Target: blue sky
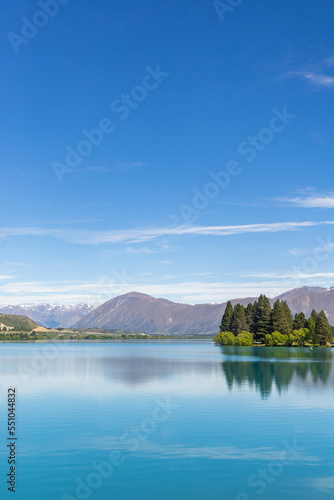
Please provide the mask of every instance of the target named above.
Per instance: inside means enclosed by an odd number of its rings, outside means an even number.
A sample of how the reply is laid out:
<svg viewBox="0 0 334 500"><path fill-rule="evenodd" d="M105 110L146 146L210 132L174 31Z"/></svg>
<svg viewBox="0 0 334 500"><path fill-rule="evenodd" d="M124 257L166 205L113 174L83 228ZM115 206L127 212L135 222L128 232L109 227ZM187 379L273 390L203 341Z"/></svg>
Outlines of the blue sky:
<svg viewBox="0 0 334 500"><path fill-rule="evenodd" d="M182 302L220 302L234 297L255 296L264 291L269 297L299 286L314 285L329 287L334 283L332 226L334 205L333 170L334 38L333 29L334 6L332 1L301 0L273 2L267 0L232 2L153 0L112 2L105 0L61 0L46 1L14 0L2 4L1 35L1 155L2 175L0 237L0 303L100 303L116 295L134 290Z"/></svg>

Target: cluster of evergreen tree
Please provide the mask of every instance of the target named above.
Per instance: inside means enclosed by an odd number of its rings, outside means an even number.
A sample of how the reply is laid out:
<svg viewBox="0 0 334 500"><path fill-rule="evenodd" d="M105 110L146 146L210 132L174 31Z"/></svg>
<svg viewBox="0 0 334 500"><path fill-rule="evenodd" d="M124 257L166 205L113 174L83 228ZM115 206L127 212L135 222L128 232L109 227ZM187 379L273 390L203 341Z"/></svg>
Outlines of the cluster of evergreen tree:
<svg viewBox="0 0 334 500"><path fill-rule="evenodd" d="M286 301L281 301L277 299L272 308L268 298L264 295L260 295L259 299L246 307L238 303L233 307L230 301L227 304L220 327L220 332L231 332L236 336L249 331L253 336L255 342L263 342L270 343L273 333L279 339L279 334L285 337L283 339L292 339L294 334L298 344L298 339L306 339L306 341L313 344L322 345L333 342L333 337L331 327L324 311L317 313L314 309L308 319L303 312L296 314L294 318Z"/></svg>

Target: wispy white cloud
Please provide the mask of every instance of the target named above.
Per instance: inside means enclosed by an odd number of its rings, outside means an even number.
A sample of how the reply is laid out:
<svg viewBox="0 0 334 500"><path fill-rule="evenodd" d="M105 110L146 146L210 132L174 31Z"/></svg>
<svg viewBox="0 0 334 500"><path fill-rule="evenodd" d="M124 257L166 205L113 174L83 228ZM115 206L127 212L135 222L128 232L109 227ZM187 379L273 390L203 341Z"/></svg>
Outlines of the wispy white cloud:
<svg viewBox="0 0 334 500"><path fill-rule="evenodd" d="M328 287L327 277L322 277L323 273L315 274L312 281L309 274L297 279L287 274L284 276L272 274L257 275L254 280L205 282L198 280L193 280L178 282L175 275L171 281L163 283L147 283L145 277L129 281L112 279L110 283L98 281L89 283L85 282L44 282L38 281L24 282L13 282L0 284L0 304L45 303L62 304L85 303L95 304L104 302L116 296L135 291L157 297L167 298L173 301L192 304L205 303L220 303L233 298L256 297L263 293L272 298L294 288L302 286L304 278L306 284Z"/></svg>
<svg viewBox="0 0 334 500"><path fill-rule="evenodd" d="M255 278L278 279L284 279L288 278L297 279L303 279L326 278L334 278L334 272L326 272L312 273L302 272L298 273L294 272L288 273L278 273L272 272L274 273L251 273L242 275L243 278L252 278L257 277Z"/></svg>
<svg viewBox="0 0 334 500"><path fill-rule="evenodd" d="M312 84L319 87L325 87L329 88L334 86L334 77L325 74L312 72L299 72L299 75L303 78L307 80Z"/></svg>
<svg viewBox="0 0 334 500"><path fill-rule="evenodd" d="M334 193L330 192L325 192L319 193L316 188L312 187L306 187L306 188L297 190L294 195L284 197L276 198L273 200L287 206L295 206L305 208L334 208Z"/></svg>
<svg viewBox="0 0 334 500"><path fill-rule="evenodd" d="M334 221L307 221L305 222L284 222L226 226L183 226L152 228L139 228L119 230L107 230L101 231L74 229L45 229L34 227L0 228L0 239L23 236L52 237L66 241L71 243L88 245L97 245L107 243L137 243L154 240L163 237L175 237L187 235L208 236L224 236L245 234L268 233L273 233L285 231L296 231L318 226L327 225L333 225Z"/></svg>
<svg viewBox="0 0 334 500"><path fill-rule="evenodd" d="M297 256L301 256L304 252L301 250L297 248L293 248L295 249L292 249L288 252L292 255Z"/></svg>
<svg viewBox="0 0 334 500"><path fill-rule="evenodd" d="M316 489L323 492L329 493L333 495L334 491L334 476L326 476L328 477L316 478L312 478L305 480L306 485Z"/></svg>
<svg viewBox="0 0 334 500"><path fill-rule="evenodd" d="M129 247L124 251L128 254L140 254L147 255L156 253L157 251L150 248L137 248Z"/></svg>
<svg viewBox="0 0 334 500"><path fill-rule="evenodd" d="M331 57L312 65L312 67L299 69L285 73L281 76L285 78L299 78L303 79L307 81L313 86L317 88L330 88L334 87L334 77L329 70L334 66L334 58Z"/></svg>
<svg viewBox="0 0 334 500"><path fill-rule="evenodd" d="M289 203L300 207L307 208L334 208L334 195L329 195L325 196L318 196L298 197L286 199Z"/></svg>

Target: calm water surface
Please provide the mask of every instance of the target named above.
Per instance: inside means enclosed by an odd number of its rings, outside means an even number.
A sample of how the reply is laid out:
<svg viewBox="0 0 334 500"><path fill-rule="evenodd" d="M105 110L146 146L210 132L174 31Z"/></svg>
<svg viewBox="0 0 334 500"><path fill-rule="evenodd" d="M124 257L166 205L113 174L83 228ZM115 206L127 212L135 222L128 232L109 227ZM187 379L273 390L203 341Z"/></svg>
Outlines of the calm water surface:
<svg viewBox="0 0 334 500"><path fill-rule="evenodd" d="M322 500L334 498L334 376L332 351L323 349L313 350L286 348L219 348L210 343L187 343L95 344L56 344L50 345L0 344L0 498L55 500L83 499L166 500L178 499L285 500ZM8 454L7 443L6 400L9 386L18 390L17 493L7 492Z"/></svg>

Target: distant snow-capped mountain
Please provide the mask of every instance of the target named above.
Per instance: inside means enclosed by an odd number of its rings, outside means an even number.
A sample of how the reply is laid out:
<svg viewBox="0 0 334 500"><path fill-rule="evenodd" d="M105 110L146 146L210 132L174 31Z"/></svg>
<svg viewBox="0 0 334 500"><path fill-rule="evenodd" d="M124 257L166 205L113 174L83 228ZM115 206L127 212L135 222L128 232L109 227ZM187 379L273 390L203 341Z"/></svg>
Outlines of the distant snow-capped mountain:
<svg viewBox="0 0 334 500"><path fill-rule="evenodd" d="M43 326L50 328L55 328L59 327L63 328L67 328L72 326L95 309L95 306L87 304L58 305L50 304L21 304L19 305L0 305L0 313L26 316L27 317Z"/></svg>

